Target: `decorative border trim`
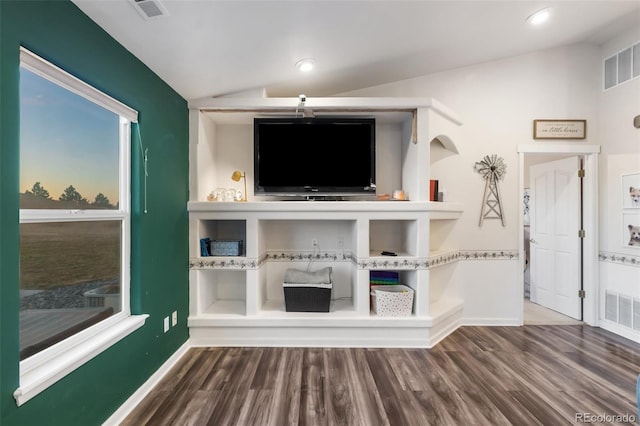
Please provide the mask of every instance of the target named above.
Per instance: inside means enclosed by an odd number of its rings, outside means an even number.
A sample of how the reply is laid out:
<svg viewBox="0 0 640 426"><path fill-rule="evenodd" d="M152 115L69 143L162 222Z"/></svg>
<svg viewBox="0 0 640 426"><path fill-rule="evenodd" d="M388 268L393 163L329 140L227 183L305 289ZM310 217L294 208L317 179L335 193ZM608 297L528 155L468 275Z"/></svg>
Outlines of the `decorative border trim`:
<svg viewBox="0 0 640 426"><path fill-rule="evenodd" d="M264 261L264 259L261 263L261 259L249 258L240 258L234 257L227 260L219 257L214 257L210 258L202 258L190 259L189 264L189 269L194 269L198 270L203 269L214 269L237 270L251 270L259 268Z"/></svg>
<svg viewBox="0 0 640 426"><path fill-rule="evenodd" d="M519 254L517 250L482 251L467 250L465 251L453 251L432 256L428 260L428 268L431 269L453 263L464 260L516 260L519 258Z"/></svg>
<svg viewBox="0 0 640 426"><path fill-rule="evenodd" d="M460 251L453 251L451 252L443 253L428 257L428 267L430 269L456 262L460 260Z"/></svg>
<svg viewBox="0 0 640 426"><path fill-rule="evenodd" d="M316 261L353 261L353 256L351 252L331 251L313 253L315 252L288 252L280 251L276 252L272 251L265 254L265 261L287 261L291 262L296 261L307 261L311 260Z"/></svg>
<svg viewBox="0 0 640 426"><path fill-rule="evenodd" d="M315 253L311 252L287 252L281 251L264 253L258 258L247 258L231 257L227 259L222 257L200 258L190 259L189 269L255 270L259 268L266 262L274 261L279 262L324 261L330 262L345 261L354 263L358 269L377 270L391 269L396 270L424 270L442 266L462 260L518 260L519 254L517 250L477 251L468 251L453 251L439 254L426 258L404 257L393 257L385 258L375 257L355 258L351 252L345 252L331 251ZM634 262L640 265L640 258Z"/></svg>
<svg viewBox="0 0 640 426"><path fill-rule="evenodd" d="M397 270L411 270L428 269L429 265L427 259L423 258L416 258L393 257L384 259L376 258L361 258L357 260L357 269L380 270L390 269Z"/></svg>
<svg viewBox="0 0 640 426"><path fill-rule="evenodd" d="M599 261L603 261L627 266L631 266L640 267L640 256L628 255L604 252L599 252Z"/></svg>
<svg viewBox="0 0 640 426"><path fill-rule="evenodd" d="M497 250L491 251L469 250L460 251L460 260L516 260L519 258L519 254L518 250Z"/></svg>

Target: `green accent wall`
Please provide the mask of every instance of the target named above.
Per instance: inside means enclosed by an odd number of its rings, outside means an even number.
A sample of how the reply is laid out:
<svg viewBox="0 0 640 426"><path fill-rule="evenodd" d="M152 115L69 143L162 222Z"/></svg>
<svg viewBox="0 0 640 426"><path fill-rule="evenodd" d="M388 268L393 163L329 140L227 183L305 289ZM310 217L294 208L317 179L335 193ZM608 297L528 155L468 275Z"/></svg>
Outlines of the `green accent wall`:
<svg viewBox="0 0 640 426"><path fill-rule="evenodd" d="M0 414L0 425L84 425L101 424L167 360L188 338L188 220L186 208L188 197L188 109L186 101L68 0L22 1L0 0ZM147 193L148 215L142 212L144 200L139 140L135 130L132 136L132 285L131 295L133 312L150 314L144 326L18 408L12 394L19 385L19 93L19 50L20 44L127 105L139 111L140 133L149 158ZM179 324L163 334L163 318L178 309Z"/></svg>

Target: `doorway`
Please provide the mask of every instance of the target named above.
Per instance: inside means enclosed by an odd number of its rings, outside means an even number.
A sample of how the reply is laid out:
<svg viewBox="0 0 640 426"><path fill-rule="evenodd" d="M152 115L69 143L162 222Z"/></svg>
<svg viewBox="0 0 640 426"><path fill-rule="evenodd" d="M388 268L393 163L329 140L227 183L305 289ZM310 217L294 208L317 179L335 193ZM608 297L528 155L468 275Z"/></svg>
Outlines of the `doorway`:
<svg viewBox="0 0 640 426"><path fill-rule="evenodd" d="M531 305L529 300L525 298L525 285L527 272L531 272L531 251L526 249L525 240L525 231L524 202L525 188L530 187L529 166L533 164L546 163L572 157L582 157L586 173L582 183L583 212L583 227L586 235L582 239L582 254L578 261L582 263L582 287L583 291L582 308L578 308L579 314L575 316L575 308L573 317L578 319L582 318L584 322L590 325L597 325L598 288L597 283L597 246L597 204L598 154L600 150L599 146L587 145L575 145L563 143L544 143L537 145L518 145L519 157L519 180L520 196L518 200L520 216L519 248L520 256L522 292L522 305L521 324L525 324L525 309L529 318L528 323L540 323L544 321L562 323L571 323L576 320L566 317L557 316L554 310L544 311L544 305L550 305L549 299L543 301L542 305ZM572 283L570 292L565 288L562 292L573 294L574 303L579 303L578 294L580 288L578 275L577 280ZM580 274L580 266L574 266L564 269L565 276L571 275L575 280L576 274Z"/></svg>
<svg viewBox="0 0 640 426"><path fill-rule="evenodd" d="M582 257L580 232L582 228L582 195L580 171L582 167L582 158L578 156L561 156L557 158L536 157L529 155L524 157L529 179L525 172L525 184L529 189L529 240L527 241L527 227L525 223L525 253L529 253L529 264L525 271L525 284L528 279L530 284L529 293L531 302L577 320L582 320L582 302L579 294L582 289Z"/></svg>

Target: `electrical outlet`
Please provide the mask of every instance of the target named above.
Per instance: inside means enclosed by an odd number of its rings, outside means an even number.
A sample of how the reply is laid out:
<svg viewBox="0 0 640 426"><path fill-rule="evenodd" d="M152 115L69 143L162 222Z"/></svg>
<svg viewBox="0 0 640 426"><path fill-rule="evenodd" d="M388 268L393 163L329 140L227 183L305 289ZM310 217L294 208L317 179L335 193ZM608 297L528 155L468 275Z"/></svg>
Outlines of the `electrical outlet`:
<svg viewBox="0 0 640 426"><path fill-rule="evenodd" d="M318 242L317 238L312 238L311 243L313 248L317 248L318 246Z"/></svg>
<svg viewBox="0 0 640 426"><path fill-rule="evenodd" d="M339 237L338 240L338 249L342 251L344 248L344 239L343 237Z"/></svg>
<svg viewBox="0 0 640 426"><path fill-rule="evenodd" d="M164 331L165 333L168 332L169 328L169 318L168 316L164 318Z"/></svg>
<svg viewBox="0 0 640 426"><path fill-rule="evenodd" d="M172 327L177 325L178 320L178 316L177 311L174 311L172 314Z"/></svg>

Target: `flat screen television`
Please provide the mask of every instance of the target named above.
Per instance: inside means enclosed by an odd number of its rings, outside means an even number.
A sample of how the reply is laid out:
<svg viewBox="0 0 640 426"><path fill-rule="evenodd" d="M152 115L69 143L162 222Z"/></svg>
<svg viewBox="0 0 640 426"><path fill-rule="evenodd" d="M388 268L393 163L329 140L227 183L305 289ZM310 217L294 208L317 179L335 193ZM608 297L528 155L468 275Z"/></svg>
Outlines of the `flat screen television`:
<svg viewBox="0 0 640 426"><path fill-rule="evenodd" d="M317 117L319 118L254 118L254 178L256 195L302 196L312 197L319 196L334 196L375 195L375 118Z"/></svg>

